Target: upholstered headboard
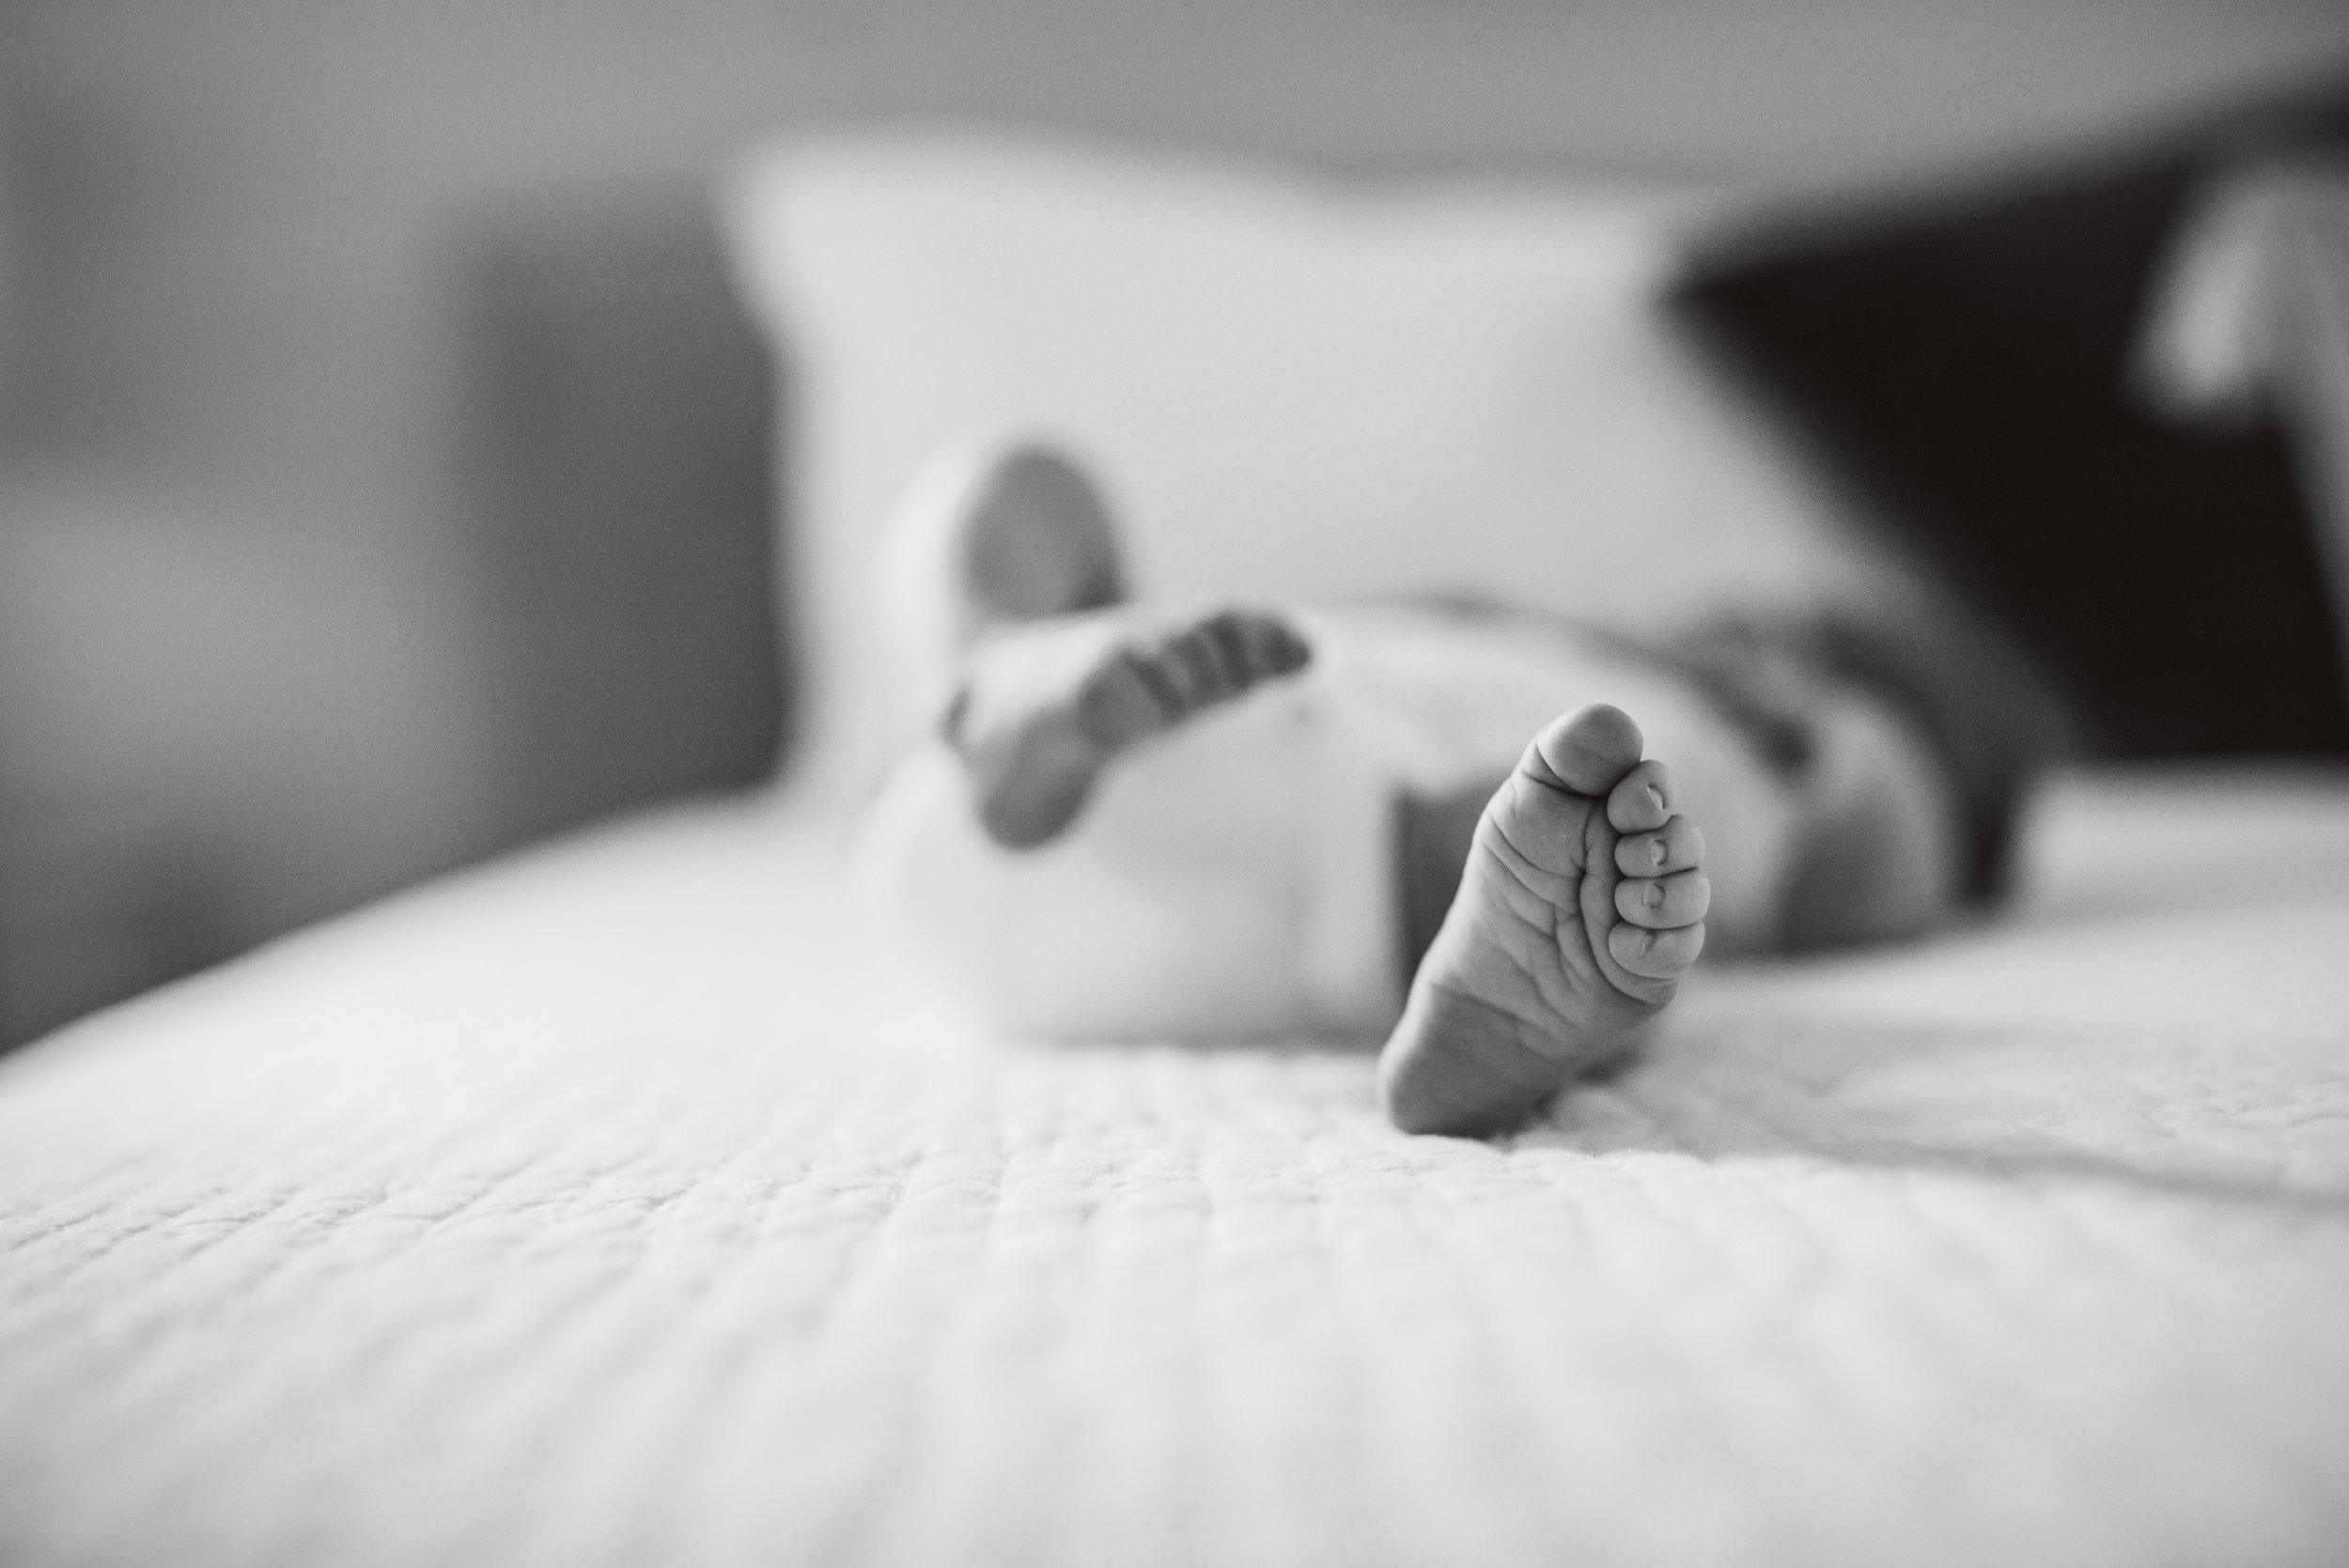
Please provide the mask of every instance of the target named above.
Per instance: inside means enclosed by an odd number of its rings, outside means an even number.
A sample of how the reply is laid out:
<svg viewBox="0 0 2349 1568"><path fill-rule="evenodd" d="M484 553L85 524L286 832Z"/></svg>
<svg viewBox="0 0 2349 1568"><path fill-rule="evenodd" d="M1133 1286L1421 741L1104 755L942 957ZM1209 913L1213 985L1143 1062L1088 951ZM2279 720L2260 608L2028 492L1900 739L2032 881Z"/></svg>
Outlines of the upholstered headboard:
<svg viewBox="0 0 2349 1568"><path fill-rule="evenodd" d="M705 190L684 181L677 187L611 191L483 216L464 240L465 331L474 369L466 395L465 507L477 532L479 581L500 639L494 697L507 841L551 831L655 799L754 782L770 770L785 725L786 684L774 608L776 374L736 301Z"/></svg>

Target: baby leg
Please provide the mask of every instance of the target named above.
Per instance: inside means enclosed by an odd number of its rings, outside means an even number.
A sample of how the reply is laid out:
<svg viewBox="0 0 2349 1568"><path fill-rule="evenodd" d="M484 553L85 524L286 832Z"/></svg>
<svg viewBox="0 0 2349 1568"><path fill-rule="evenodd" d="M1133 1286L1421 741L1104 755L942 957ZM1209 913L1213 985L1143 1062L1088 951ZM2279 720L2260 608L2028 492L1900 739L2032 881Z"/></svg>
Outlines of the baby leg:
<svg viewBox="0 0 2349 1568"><path fill-rule="evenodd" d="M902 763L867 825L860 858L865 901L977 1020L1001 1036L1068 1040L1378 1039L1392 1025L1400 999L1384 942L1386 876L1379 855L1388 803L1372 778L1332 755L1315 693L1299 682L1221 706L1150 742L1106 770L1084 812L1050 843L1021 851L1003 848L980 823L963 760L941 739L925 743Z"/></svg>

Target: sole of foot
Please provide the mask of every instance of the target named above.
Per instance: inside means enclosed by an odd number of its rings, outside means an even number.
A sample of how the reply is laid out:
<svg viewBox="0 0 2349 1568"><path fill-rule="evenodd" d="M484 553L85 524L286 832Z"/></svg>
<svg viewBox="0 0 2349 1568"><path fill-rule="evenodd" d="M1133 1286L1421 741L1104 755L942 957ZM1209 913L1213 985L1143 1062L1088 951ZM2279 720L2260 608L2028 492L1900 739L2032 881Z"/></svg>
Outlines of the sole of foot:
<svg viewBox="0 0 2349 1568"><path fill-rule="evenodd" d="M1641 759L1644 740L1636 723L1619 708L1597 703L1554 721L1536 736L1479 820L1458 892L1410 986L1406 1009L1379 1058L1378 1091L1387 1114L1403 1131L1476 1136L1506 1130L1574 1079L1618 1060L1640 1029L1666 1006L1701 950L1709 893L1701 831L1675 809L1674 785L1664 763Z"/></svg>

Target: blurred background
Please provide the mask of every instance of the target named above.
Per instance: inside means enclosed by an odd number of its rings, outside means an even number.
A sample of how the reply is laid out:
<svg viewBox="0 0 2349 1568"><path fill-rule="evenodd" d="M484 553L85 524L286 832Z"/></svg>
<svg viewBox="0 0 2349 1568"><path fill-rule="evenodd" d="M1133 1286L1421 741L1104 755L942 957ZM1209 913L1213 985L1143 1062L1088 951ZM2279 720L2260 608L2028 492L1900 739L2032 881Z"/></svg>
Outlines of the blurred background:
<svg viewBox="0 0 2349 1568"><path fill-rule="evenodd" d="M699 210L713 178L751 141L793 128L911 116L1036 124L1294 158L1344 170L1649 175L1812 197L1899 189L2058 149L2107 144L2349 67L2349 8L2335 0L1950 0L1935 5L1711 0L717 0L693 8L533 0L0 0L0 1043L429 874L639 803L761 778L788 725L770 594L769 380Z"/></svg>

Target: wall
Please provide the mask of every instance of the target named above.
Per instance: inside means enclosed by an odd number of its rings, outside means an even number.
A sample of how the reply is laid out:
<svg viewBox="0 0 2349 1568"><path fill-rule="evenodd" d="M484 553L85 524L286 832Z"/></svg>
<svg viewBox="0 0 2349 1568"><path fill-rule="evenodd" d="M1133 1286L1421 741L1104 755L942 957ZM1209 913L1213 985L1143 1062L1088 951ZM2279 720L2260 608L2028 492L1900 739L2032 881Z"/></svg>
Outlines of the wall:
<svg viewBox="0 0 2349 1568"><path fill-rule="evenodd" d="M701 177L749 138L779 128L902 113L1018 117L1369 165L1634 169L1771 186L1842 188L2095 133L2349 59L2349 7L2274 0L2193 6L2099 0L1958 0L1939 5L1355 0L804 0L675 7L522 0L19 0L0 15L6 182L5 493L0 782L25 797L105 793L201 842L226 871L232 939L246 940L498 844L531 819L481 677L498 633L460 473L469 238L515 200L584 200Z"/></svg>

